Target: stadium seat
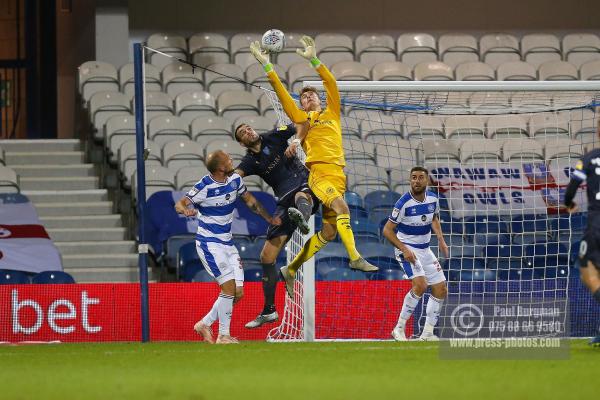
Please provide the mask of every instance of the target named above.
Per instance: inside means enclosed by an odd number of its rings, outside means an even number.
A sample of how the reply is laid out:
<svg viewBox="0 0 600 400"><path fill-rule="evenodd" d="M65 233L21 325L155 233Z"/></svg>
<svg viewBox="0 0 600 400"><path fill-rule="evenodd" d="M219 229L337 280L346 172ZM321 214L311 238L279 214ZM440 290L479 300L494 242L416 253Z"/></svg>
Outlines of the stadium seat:
<svg viewBox="0 0 600 400"><path fill-rule="evenodd" d="M393 264L397 266L398 264L395 258L394 246L393 245L378 243L364 243L357 241L356 247L358 252L366 259L375 259L379 258L384 259L393 259ZM345 248L341 250L345 252Z"/></svg>
<svg viewBox="0 0 600 400"><path fill-rule="evenodd" d="M451 67L448 65L438 61L427 61L416 64L413 71L415 80L432 81L443 81L454 80L454 75Z"/></svg>
<svg viewBox="0 0 600 400"><path fill-rule="evenodd" d="M215 116L217 113L215 98L210 93L202 91L187 91L179 94L175 99L175 113L189 124L198 117L205 116Z"/></svg>
<svg viewBox="0 0 600 400"><path fill-rule="evenodd" d="M234 161L240 161L246 153L246 149L243 147L236 141L232 139L215 139L207 144L205 148L205 157L212 152L219 150L223 150L229 154Z"/></svg>
<svg viewBox="0 0 600 400"><path fill-rule="evenodd" d="M485 258L521 258L523 255L523 245L511 245L499 244L497 245L489 245L484 247L482 256Z"/></svg>
<svg viewBox="0 0 600 400"><path fill-rule="evenodd" d="M444 122L446 137L449 139L456 139L460 140L465 139L477 139L485 137L485 120L483 117L474 115L454 115L446 118Z"/></svg>
<svg viewBox="0 0 600 400"><path fill-rule="evenodd" d="M105 62L97 61L88 61L80 65L78 69L78 80L79 92L84 102L86 102L90 100L93 94L100 92L119 92L119 82L117 76L117 71L113 65Z"/></svg>
<svg viewBox="0 0 600 400"><path fill-rule="evenodd" d="M173 98L168 93L153 91L151 92L146 92L146 96L144 102L144 106L146 110L146 114L145 121L147 122L158 116L171 116L175 115L175 112ZM132 98L132 110L135 110L135 98Z"/></svg>
<svg viewBox="0 0 600 400"><path fill-rule="evenodd" d="M395 256L391 257L379 255L380 256L370 257L366 260L376 266L380 268L380 270L387 270L400 269L400 263L396 260ZM387 247L392 247L389 245L384 245Z"/></svg>
<svg viewBox="0 0 600 400"><path fill-rule="evenodd" d="M580 66L580 80L600 80L600 60L595 60L593 61L589 61Z"/></svg>
<svg viewBox="0 0 600 400"><path fill-rule="evenodd" d="M261 267L256 265L244 265L244 278L245 282L262 282L262 272L263 272Z"/></svg>
<svg viewBox="0 0 600 400"><path fill-rule="evenodd" d="M538 74L540 80L577 80L579 75L577 68L572 64L565 61L556 60L558 61L549 61L545 62L538 67Z"/></svg>
<svg viewBox="0 0 600 400"><path fill-rule="evenodd" d="M495 71L490 65L477 61L473 61L471 62L467 62L456 65L455 70L455 77L457 81L482 81L495 80Z"/></svg>
<svg viewBox="0 0 600 400"><path fill-rule="evenodd" d="M495 140L485 139L470 139L460 143L460 161L464 163L484 161L485 162L489 161L492 162L501 161L500 157L501 153L501 143Z"/></svg>
<svg viewBox="0 0 600 400"><path fill-rule="evenodd" d="M372 79L376 81L383 80L391 80L395 81L406 80L412 80L412 75L411 66L401 62L393 61L384 61L386 62L381 62L373 66L371 72Z"/></svg>
<svg viewBox="0 0 600 400"><path fill-rule="evenodd" d="M460 271L460 281L496 281L496 272L491 270L481 269L474 269L472 270L466 270Z"/></svg>
<svg viewBox="0 0 600 400"><path fill-rule="evenodd" d="M509 228L508 223L502 220L498 216L490 215L479 215L471 217L466 217L464 220L464 228L465 234L473 234L477 235L495 233L509 233Z"/></svg>
<svg viewBox="0 0 600 400"><path fill-rule="evenodd" d="M153 194L159 191L168 190L175 190L175 176L174 172L165 167L157 166L151 166L145 169L146 185L146 198L149 198ZM137 196L136 189L136 170L134 170L131 179L131 191L135 198Z"/></svg>
<svg viewBox="0 0 600 400"><path fill-rule="evenodd" d="M423 148L423 152L420 156L421 162L433 161L437 163L447 163L460 160L459 151L458 146L460 142L452 140L448 140L436 138L434 139L424 139L421 141Z"/></svg>
<svg viewBox="0 0 600 400"><path fill-rule="evenodd" d="M336 268L332 269L322 276L322 281L346 281L367 280L367 274L361 271L352 270L348 267L344 268Z"/></svg>
<svg viewBox="0 0 600 400"><path fill-rule="evenodd" d="M295 64L291 65L288 70L288 79L290 91L296 93L301 89L304 81L312 81L321 79L318 74L312 66L304 60Z"/></svg>
<svg viewBox="0 0 600 400"><path fill-rule="evenodd" d="M148 47L158 50L174 57L186 60L187 58L187 45L186 40L184 37L177 35L173 35L162 33L156 33L147 38L147 43ZM160 69L169 64L178 62L176 60L154 52L149 51L148 54L148 58L151 64L155 65Z"/></svg>
<svg viewBox="0 0 600 400"><path fill-rule="evenodd" d="M29 275L23 271L19 271L2 269L0 271L0 285L5 284L9 285L20 284L29 284L30 280Z"/></svg>
<svg viewBox="0 0 600 400"><path fill-rule="evenodd" d="M342 61L354 61L353 43L352 39L347 35L338 33L320 33L314 37L319 59L326 65L331 66Z"/></svg>
<svg viewBox="0 0 600 400"><path fill-rule="evenodd" d="M412 165L415 159L415 150L409 141L396 136L393 139L381 141L376 144L375 148L376 162L377 166L393 172L396 171L409 169ZM403 176L406 180L407 175ZM372 136L368 139L374 139Z"/></svg>
<svg viewBox="0 0 600 400"><path fill-rule="evenodd" d="M199 143L189 140L178 140L174 141L170 141L163 146L162 153L163 165L171 170L178 171L181 167L192 166L204 167L204 161L203 154L204 148Z"/></svg>
<svg viewBox="0 0 600 400"><path fill-rule="evenodd" d="M445 234L457 234L462 235L463 233L463 225L462 220L452 218L449 220L440 217L440 221L442 230Z"/></svg>
<svg viewBox="0 0 600 400"><path fill-rule="evenodd" d="M364 209L364 205L362 197L358 194L354 192L350 191L346 191L344 195L344 198L348 206L352 206L359 207Z"/></svg>
<svg viewBox="0 0 600 400"><path fill-rule="evenodd" d="M413 67L422 62L432 62L437 60L437 47L435 38L431 35L426 33L406 33L400 35L397 41L398 60L406 64L410 67Z"/></svg>
<svg viewBox="0 0 600 400"><path fill-rule="evenodd" d="M497 68L496 73L498 80L503 81L522 81L537 80L537 72L534 66L525 62L521 61L510 61L500 64Z"/></svg>
<svg viewBox="0 0 600 400"><path fill-rule="evenodd" d="M501 139L525 137L529 136L527 125L527 121L522 117L518 115L493 115L488 118L487 123L487 133L489 138Z"/></svg>
<svg viewBox="0 0 600 400"><path fill-rule="evenodd" d="M268 78L265 73L263 66L259 63L254 63L247 67L245 74L245 78L246 82L250 83L249 87L250 91L254 93L259 97L264 91L252 85L260 86L266 88L271 88ZM273 64L273 68L280 78L284 86L287 86L286 72L284 68L276 64Z"/></svg>
<svg viewBox="0 0 600 400"><path fill-rule="evenodd" d="M545 151L545 158L549 161L555 159L564 158L568 160L578 159L583 156L583 147L581 142L572 140L568 138L556 137L558 138L546 138Z"/></svg>
<svg viewBox="0 0 600 400"><path fill-rule="evenodd" d="M483 252L483 250L480 250L481 246L476 246L473 242L473 235L465 236L465 240L458 246L454 245L449 247L449 258L472 258ZM439 257L445 257L440 251L439 253Z"/></svg>
<svg viewBox="0 0 600 400"><path fill-rule="evenodd" d="M478 245L485 246L491 245L498 246L507 246L511 244L511 235L507 232L495 232L497 233L481 234L474 235L474 243ZM507 221L500 220L506 224L506 228L508 231L508 225Z"/></svg>
<svg viewBox="0 0 600 400"><path fill-rule="evenodd" d="M391 62L396 61L396 56L395 41L390 35L380 34L360 34L355 40L355 51L356 59L362 64L371 67L382 62Z"/></svg>
<svg viewBox="0 0 600 400"><path fill-rule="evenodd" d="M192 35L189 39L189 52L191 61L195 64L203 67L207 67L213 64L220 63L226 63L230 62L230 58L228 41L226 37L220 34L214 33L199 33Z"/></svg>
<svg viewBox="0 0 600 400"><path fill-rule="evenodd" d="M120 91L129 96L133 96L135 91L134 80L134 63L129 63L123 65L119 70L119 77ZM144 66L144 77L146 94L152 91L158 92L162 91L162 85L160 77L160 70L154 65L146 63Z"/></svg>
<svg viewBox="0 0 600 400"><path fill-rule="evenodd" d="M369 193L365 196L364 201L366 206L369 211L382 210L382 209L388 212L393 208L395 204L401 196L401 194L393 191L376 191Z"/></svg>
<svg viewBox="0 0 600 400"><path fill-rule="evenodd" d="M103 128L106 121L111 117L117 115L131 115L130 110L130 103L128 98L124 94L117 92L100 91L93 94L90 99L88 108L89 110L90 118L96 130L94 134L94 138L97 142L101 142L103 139Z"/></svg>
<svg viewBox="0 0 600 400"><path fill-rule="evenodd" d="M537 67L549 61L560 61L562 57L560 48L560 43L558 39L555 35L551 34L533 33L535 34L526 34L521 39L521 49L523 60Z"/></svg>
<svg viewBox="0 0 600 400"><path fill-rule="evenodd" d="M131 186L131 176L137 167L137 147L135 138L132 138L122 143L117 152L117 157L116 157L124 187L129 189ZM151 140L147 140L145 146L149 151L148 156L145 162L146 167L155 166L162 166L161 154L161 150L159 146Z"/></svg>
<svg viewBox="0 0 600 400"><path fill-rule="evenodd" d="M191 136L193 140L210 142L210 141L218 138L221 139L233 139L232 124L229 119L221 116L211 116L207 115L195 118L191 123Z"/></svg>
<svg viewBox="0 0 600 400"><path fill-rule="evenodd" d="M193 278L195 274L203 268L200 261L196 247L195 241L191 241L179 247L177 254L177 258L178 278L188 282Z"/></svg>
<svg viewBox="0 0 600 400"><path fill-rule="evenodd" d="M353 191L364 197L367 193L377 190L389 190L387 172L384 168L368 165L360 161L348 161L346 167L347 171L354 171L350 174L347 174L348 182L348 188Z"/></svg>
<svg viewBox="0 0 600 400"><path fill-rule="evenodd" d="M240 116L255 115L261 115L258 106L258 98L254 93L238 90L228 90L223 92L218 96L217 101L219 115L221 115L232 120Z"/></svg>
<svg viewBox="0 0 600 400"><path fill-rule="evenodd" d="M190 166L182 167L176 172L176 186L177 190L187 191L201 179L201 178L209 173L207 169L204 165L198 165L194 166Z"/></svg>
<svg viewBox="0 0 600 400"><path fill-rule="evenodd" d="M544 233L548 231L548 228L547 224L548 220L546 215L544 214L537 215L533 214L525 214L523 215L513 215L511 223L511 230L513 234L518 233L527 233L542 232Z"/></svg>
<svg viewBox="0 0 600 400"><path fill-rule="evenodd" d="M362 139L376 144L376 141L370 139L376 136L390 136L391 139L402 134L401 129L401 124L397 124L396 121L393 117L374 110L367 110L353 109L348 112L348 118L352 118L360 122L360 128ZM401 139L401 137L397 137L396 139Z"/></svg>
<svg viewBox="0 0 600 400"><path fill-rule="evenodd" d="M191 139L189 131L189 124L183 119L179 117L169 116L156 116L148 124L148 138L153 141L158 145L162 147L166 143L177 140L187 140Z"/></svg>
<svg viewBox="0 0 600 400"><path fill-rule="evenodd" d="M262 242L253 242L251 243L245 243L241 244L238 250L240 257L243 261L247 261L251 260L254 261L260 261L260 256L264 243Z"/></svg>
<svg viewBox="0 0 600 400"><path fill-rule="evenodd" d="M584 232L587 224L587 213L575 213L573 214L565 215L561 215L556 218L550 218L550 229L554 232L566 232L570 234L580 234Z"/></svg>
<svg viewBox="0 0 600 400"><path fill-rule="evenodd" d="M332 74L339 80L350 81L367 81L371 79L370 74L370 69L365 65L359 62L351 61L341 61L332 65L331 70Z"/></svg>
<svg viewBox="0 0 600 400"><path fill-rule="evenodd" d="M174 234L168 237L164 247L165 251L164 258L164 263L169 269L176 270L178 265L179 249L184 245L195 242L195 233L187 233L183 234Z"/></svg>
<svg viewBox="0 0 600 400"><path fill-rule="evenodd" d="M367 276L369 280L380 280L384 281L395 280L402 280L407 278L406 274L400 269L381 269L374 273L368 274Z"/></svg>
<svg viewBox="0 0 600 400"><path fill-rule="evenodd" d="M201 71L187 64L179 63L167 64L162 71L162 84L165 91L174 98L179 94L188 91L203 91L204 89L203 80Z"/></svg>
<svg viewBox="0 0 600 400"><path fill-rule="evenodd" d="M516 37L512 35L504 33L497 33L493 34L488 34L484 35L480 38L479 45L481 61L496 68L502 63L514 61L519 61L521 58L519 50L519 43ZM497 80L501 80L499 76Z"/></svg>
<svg viewBox="0 0 600 400"><path fill-rule="evenodd" d="M203 268L198 270L197 271L193 276L189 282L193 282L210 283L215 282L215 279L206 271L207 270Z"/></svg>
<svg viewBox="0 0 600 400"><path fill-rule="evenodd" d="M553 136L558 136L569 137L569 120L568 116L562 113L533 113L529 120L530 133L535 137L540 136L544 137Z"/></svg>
<svg viewBox="0 0 600 400"><path fill-rule="evenodd" d="M260 114L274 121L278 121L278 116L275 110L268 93L264 92L259 97L259 106Z"/></svg>
<svg viewBox="0 0 600 400"><path fill-rule="evenodd" d="M457 33L455 34L444 34L440 36L438 41L439 53L439 60L453 67L467 63L473 63L479 61L478 46L477 40L474 36L466 34Z"/></svg>
<svg viewBox="0 0 600 400"><path fill-rule="evenodd" d="M255 41L261 41L262 34L257 33L240 33L233 35L230 39L231 62L239 66L244 70L250 65L257 62L250 52L249 45Z"/></svg>
<svg viewBox="0 0 600 400"><path fill-rule="evenodd" d="M375 242L379 242L379 225L373 223L366 218L356 218L350 220L353 232L355 236L361 236L362 240L371 240Z"/></svg>
<svg viewBox="0 0 600 400"><path fill-rule="evenodd" d="M466 270L481 269L485 269L485 264L484 260L476 258L468 258L451 258L446 260L444 268L446 270L460 270L458 271Z"/></svg>
<svg viewBox="0 0 600 400"><path fill-rule="evenodd" d="M595 135L597 127L596 128L597 123L596 118L594 111L587 109L580 109L576 110L569 111L569 123L571 135L574 139L578 139L579 141L587 142L578 138L580 137L578 136L588 134ZM598 64L599 68L598 71L600 79L600 61ZM593 143L593 140L588 141Z"/></svg>
<svg viewBox="0 0 600 400"><path fill-rule="evenodd" d="M32 277L32 284L73 284L76 282L71 275L66 272L62 271L45 271L37 274Z"/></svg>
<svg viewBox="0 0 600 400"><path fill-rule="evenodd" d="M19 177L16 173L12 168L0 165L0 193L19 193L20 191L19 181Z"/></svg>
<svg viewBox="0 0 600 400"><path fill-rule="evenodd" d="M404 131L407 139L411 139L413 136L419 139L426 138L434 139L435 138L444 139L445 137L443 123L443 119L436 116L417 114L419 115L412 115L407 117L405 121Z"/></svg>
<svg viewBox="0 0 600 400"><path fill-rule="evenodd" d="M347 118L343 118L341 126L342 131L343 139L352 139L354 138L360 140L361 136L360 129L357 119ZM348 148L348 145L344 144L345 148ZM352 149L352 147L349 148Z"/></svg>
<svg viewBox="0 0 600 400"><path fill-rule="evenodd" d="M291 32L285 32L286 40L284 49L281 52L277 53L275 59L271 59L271 62L275 62L283 68L287 70L293 65L301 62L306 63L306 60L296 53L296 49L303 49L303 45L299 41L303 35L299 33Z"/></svg>
<svg viewBox="0 0 600 400"><path fill-rule="evenodd" d="M236 206L239 217L246 220L247 235L252 236L265 236L268 226L267 222L259 216L251 211L241 199L237 199ZM271 194L263 192L251 192L255 197L265 208L268 212L272 215L276 207L276 203L275 199Z"/></svg>
<svg viewBox="0 0 600 400"><path fill-rule="evenodd" d="M217 99L222 92L232 90L241 91L245 90L246 86L244 82L244 71L240 66L233 64L225 63L223 64L215 64L210 66L210 70L206 70L204 74L205 86L208 92Z"/></svg>
<svg viewBox="0 0 600 400"><path fill-rule="evenodd" d="M236 119L233 124L231 131L233 135L235 134L234 129L243 123L250 125L258 134L265 133L271 131L275 128L275 121L263 116L249 115L247 116L241 116Z"/></svg>
<svg viewBox="0 0 600 400"><path fill-rule="evenodd" d="M573 64L577 67L582 67L582 65L588 62L596 60L600 60L600 39L596 34L590 33L574 33L572 34L568 34L563 37L562 44L564 60ZM582 73L581 79L587 79L589 78L584 78Z"/></svg>
<svg viewBox="0 0 600 400"><path fill-rule="evenodd" d="M495 114L504 110L508 112L511 106L510 103L510 97L508 93L498 92L475 92L469 97L468 102L471 108L481 114Z"/></svg>
<svg viewBox="0 0 600 400"><path fill-rule="evenodd" d="M503 160L507 162L514 160L514 161L529 160L544 160L542 144L534 139L522 139L520 140L506 140L502 145Z"/></svg>

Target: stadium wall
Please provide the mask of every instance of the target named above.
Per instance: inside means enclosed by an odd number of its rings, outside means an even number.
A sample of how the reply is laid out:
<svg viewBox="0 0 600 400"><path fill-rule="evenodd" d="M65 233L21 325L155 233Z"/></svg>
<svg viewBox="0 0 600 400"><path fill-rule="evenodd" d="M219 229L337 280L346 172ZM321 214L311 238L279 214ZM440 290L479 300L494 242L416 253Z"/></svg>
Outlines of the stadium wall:
<svg viewBox="0 0 600 400"><path fill-rule="evenodd" d="M75 342L140 341L141 333L139 284L74 284L70 285L0 285L0 342L54 341ZM410 287L410 281L350 281L346 282L317 282L316 293L316 335L318 339L332 339L356 336L357 331L364 339L388 338L400 310L401 300ZM213 283L162 283L150 285L150 309L151 341L189 341L200 340L191 327L210 309L218 293L218 287ZM569 290L572 336L591 336L600 322L597 306L577 277L570 277ZM262 303L261 282L248 282L245 286L245 295L243 300L235 306L232 323L232 334L244 340L264 340L267 334L275 325L269 325L253 330L244 329L243 324L254 317L258 308ZM277 309L283 310L283 295L277 297ZM352 293L363 293L365 296L356 296ZM280 282L279 293L284 292ZM377 297L368 295L371 290ZM370 310L366 316L363 310ZM328 299L323 296L336 297ZM412 334L410 327L407 333Z"/></svg>

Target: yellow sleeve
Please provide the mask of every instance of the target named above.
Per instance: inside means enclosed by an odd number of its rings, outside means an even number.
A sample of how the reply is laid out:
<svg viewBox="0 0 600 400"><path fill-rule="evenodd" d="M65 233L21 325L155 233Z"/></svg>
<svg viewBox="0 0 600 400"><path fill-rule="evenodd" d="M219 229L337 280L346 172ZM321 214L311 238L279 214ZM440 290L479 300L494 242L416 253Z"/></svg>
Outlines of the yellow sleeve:
<svg viewBox="0 0 600 400"><path fill-rule="evenodd" d="M334 76L324 64L320 63L316 68L316 70L319 74L323 82L326 93L326 97L327 107L332 111L339 117L341 116L341 102L340 95L338 89L336 80Z"/></svg>
<svg viewBox="0 0 600 400"><path fill-rule="evenodd" d="M290 119L295 123L302 123L307 121L308 117L307 113L303 110L299 109L295 102L285 87L284 87L275 71L272 70L267 73L267 76L279 99L281 102L284 110Z"/></svg>

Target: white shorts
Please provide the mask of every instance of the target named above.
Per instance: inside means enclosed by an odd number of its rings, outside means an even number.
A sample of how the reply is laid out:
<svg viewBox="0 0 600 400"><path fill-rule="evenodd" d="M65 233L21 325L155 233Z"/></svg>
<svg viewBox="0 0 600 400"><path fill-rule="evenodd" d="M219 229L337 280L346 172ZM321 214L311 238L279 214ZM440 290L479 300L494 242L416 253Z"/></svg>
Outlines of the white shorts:
<svg viewBox="0 0 600 400"><path fill-rule="evenodd" d="M234 245L230 245L221 243L196 240L196 247L198 255L204 267L207 271L220 285L230 280L235 279L236 286L241 287L244 281L244 273L240 257L237 249Z"/></svg>
<svg viewBox="0 0 600 400"><path fill-rule="evenodd" d="M433 253L430 248L421 249L408 246L416 256L417 262L414 264L405 261L401 251L395 248L396 259L410 280L419 276L424 276L428 285L433 285L445 281L446 279L439 262Z"/></svg>

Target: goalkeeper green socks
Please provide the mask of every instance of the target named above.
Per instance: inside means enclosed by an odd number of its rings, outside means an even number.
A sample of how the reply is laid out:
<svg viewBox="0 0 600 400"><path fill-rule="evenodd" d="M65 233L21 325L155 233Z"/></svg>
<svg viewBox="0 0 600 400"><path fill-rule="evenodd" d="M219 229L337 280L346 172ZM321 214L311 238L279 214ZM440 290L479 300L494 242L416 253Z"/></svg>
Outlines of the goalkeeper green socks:
<svg viewBox="0 0 600 400"><path fill-rule="evenodd" d="M337 216L336 221L337 230L350 258L351 261L354 261L361 257L356 249L354 237L352 229L350 223L350 218L349 214L341 214Z"/></svg>
<svg viewBox="0 0 600 400"><path fill-rule="evenodd" d="M296 256L292 262L288 266L288 271L294 275L301 265L309 259L329 242L325 241L319 231L309 239L305 244L301 250Z"/></svg>

